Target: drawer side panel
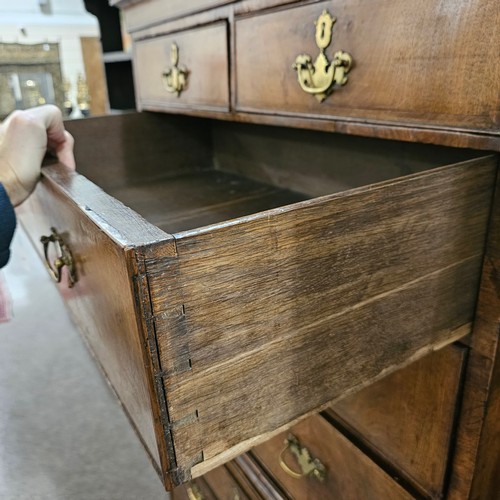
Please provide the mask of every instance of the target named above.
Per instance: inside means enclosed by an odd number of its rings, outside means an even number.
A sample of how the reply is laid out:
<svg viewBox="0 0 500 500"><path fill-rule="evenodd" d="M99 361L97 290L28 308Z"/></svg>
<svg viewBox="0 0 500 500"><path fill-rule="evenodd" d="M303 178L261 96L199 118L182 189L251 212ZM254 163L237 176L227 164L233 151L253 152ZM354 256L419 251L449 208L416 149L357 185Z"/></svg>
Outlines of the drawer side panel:
<svg viewBox="0 0 500 500"><path fill-rule="evenodd" d="M488 157L322 198L248 217L220 226L177 235L179 289L174 294L182 304L181 328L171 329L171 320L156 323L162 365L172 369L164 374L169 416L174 425L177 465L188 470L201 457L203 461L192 470L198 476L219 461L226 460L294 420L372 382L468 332L472 320L495 173L495 158ZM152 297L160 311L168 306L168 274L152 265L150 280ZM170 355L181 352L189 362L177 371Z"/></svg>

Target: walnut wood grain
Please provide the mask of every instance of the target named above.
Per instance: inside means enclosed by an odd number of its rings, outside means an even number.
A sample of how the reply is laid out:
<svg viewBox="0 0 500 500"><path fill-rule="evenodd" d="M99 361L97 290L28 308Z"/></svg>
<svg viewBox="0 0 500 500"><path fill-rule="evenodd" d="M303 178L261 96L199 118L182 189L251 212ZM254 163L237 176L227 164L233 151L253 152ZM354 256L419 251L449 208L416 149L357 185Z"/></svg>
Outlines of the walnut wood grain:
<svg viewBox="0 0 500 500"><path fill-rule="evenodd" d="M269 341L269 319L262 313L268 310L273 315L272 324L278 329L273 335L306 327L311 324L310 307L315 303L315 315L320 320L413 280L480 253L484 239L496 160L491 157L401 179L301 203L204 230L177 234L178 264L182 279L181 292L189 302L185 303L187 329L197 332L190 340L190 350L195 373L231 358L236 347L249 351L260 348ZM156 305L160 311L168 298L163 292L165 281L160 268L152 267L151 289ZM175 335L158 339L163 364L167 364L170 349L174 349ZM208 311L218 319L218 326L210 320ZM243 288L247 293L237 292L233 287ZM463 231L456 231L458 220Z"/></svg>
<svg viewBox="0 0 500 500"><path fill-rule="evenodd" d="M190 467L195 474L245 448L241 443L262 436L376 378L457 337L453 330L471 322L495 168L494 158L487 158L310 201L221 225L176 235L178 258L149 262L148 269L161 364L165 372L165 387L178 468L189 476ZM246 411L251 400L253 412ZM414 309L409 317L409 303Z"/></svg>
<svg viewBox="0 0 500 500"><path fill-rule="evenodd" d="M114 196L146 218L150 222L170 233L193 229L239 217L301 201L307 198L303 195L251 180L242 176L212 170L184 174L151 183L133 185L108 191Z"/></svg>
<svg viewBox="0 0 500 500"><path fill-rule="evenodd" d="M39 240L41 235L50 234L50 229L53 225L62 235L72 251L76 264L78 280L74 288L68 289L65 274L59 287L75 322L82 332L115 391L150 455L157 470L161 469L157 439L161 446L163 439L156 434L155 409L152 374L145 369L147 365L142 346L142 334L136 319L136 302L130 267L135 258L132 246L139 236L144 242L162 239L169 240L167 235L155 228L109 197L83 177L67 171L61 165L44 169L44 179L20 211L22 221L34 242L38 251L43 251Z"/></svg>
<svg viewBox="0 0 500 500"><path fill-rule="evenodd" d="M149 113L138 113L132 112L112 116L87 118L83 120L70 120L65 122L66 129L76 138L74 151L78 171L100 186L104 190L117 189L124 186L147 182L151 182L188 172L201 171L212 167L212 151L209 122L201 120L194 120L188 117Z"/></svg>
<svg viewBox="0 0 500 500"><path fill-rule="evenodd" d="M494 0L455 1L449 0L438 2L427 0L396 2L389 0L376 0L368 9L363 1L343 3L330 1L292 7L236 19L236 103L239 111L294 115L303 113L320 117L363 119L376 122L404 122L408 124L453 127L463 130L486 130L498 135L500 116L499 82L500 78L500 36L496 27L500 12L499 3ZM334 30L332 47L326 50L329 56L341 49L350 53L355 63L347 84L321 103L301 90L292 66L297 55L305 53L316 57L319 51L314 38L314 23L324 8L337 18ZM471 78L471 66L481 78Z"/></svg>
<svg viewBox="0 0 500 500"><path fill-rule="evenodd" d="M146 2L135 2L129 6L124 6L125 20L127 28L130 32L134 32L142 28L160 23L172 19L190 16L199 11L234 2L236 0L191 0L187 2L184 0L150 0Z"/></svg>
<svg viewBox="0 0 500 500"><path fill-rule="evenodd" d="M133 32L139 109L186 114L192 117L135 114L67 123L75 138L78 169L110 191L144 205L140 210L157 228L77 175L50 167L31 201L31 214L23 216L35 239L51 225L61 226L77 256L80 280L75 289L63 292L161 474L167 489L197 476L284 429L307 414L336 401L471 331L496 160L488 158L334 195L345 188L394 177L392 168L415 171L469 159L471 154L364 141L263 128L232 131L202 118L361 135L378 138L500 151L499 81L500 5L494 0L433 0L360 2L272 0L194 0L188 3L177 0L121 1ZM497 259L497 207L494 211L468 365L450 479L449 498L494 498L498 490L498 427L499 397ZM338 48L352 52L355 62L348 84L321 104L301 92L290 64L300 52L316 53L313 22L326 5L338 19L328 55ZM231 194L228 187L210 192L197 208L181 208L183 200L170 204L136 195L136 183L173 187L180 176L220 175L220 171L273 185L281 189L243 207L231 202L223 209L214 200ZM400 496L387 475L339 433L343 485L357 498ZM195 62L189 89L180 98L161 95L156 74L169 64L168 44L180 40L180 65ZM225 468L240 485L248 485L237 470L256 484L271 486L272 482L258 481L258 465L248 456ZM286 188L326 197L226 221L229 212L236 217L287 203ZM457 366L431 374L451 378L442 385L455 396ZM209 498L216 498L215 483L199 479ZM445 464L439 459L431 484L441 478ZM380 443L377 450L388 471L390 458ZM442 454L449 436L449 418L440 440ZM267 499L264 486L256 492ZM270 486L267 497L279 493ZM404 477L410 484L414 470ZM173 237L160 229L177 232Z"/></svg>
<svg viewBox="0 0 500 500"><path fill-rule="evenodd" d="M342 424L365 447L372 451L384 464L411 483L416 490L431 498L440 498L444 495L445 477L452 441L456 409L461 386L461 377L466 355L465 349L455 346L450 346L420 360L361 391L335 404L329 412L331 416Z"/></svg>
<svg viewBox="0 0 500 500"><path fill-rule="evenodd" d="M253 449L252 453L277 480L284 489L288 498L293 500L329 498L339 498L349 500L409 499L414 497L407 492L376 465L339 432L318 415L308 418L290 429L290 431L279 435ZM326 475L323 483L312 477L305 477L298 479L290 476L280 467L279 457L284 447L284 441L290 432L296 437L302 446L306 447L312 456L319 459L326 468ZM293 470L301 471L293 454L285 452L283 457L287 465Z"/></svg>
<svg viewBox="0 0 500 500"><path fill-rule="evenodd" d="M188 108L224 111L229 109L229 69L226 21L215 24L178 33L141 41L134 45L134 76L136 84L136 93L143 106L152 105L179 109ZM165 89L162 74L172 66L170 52L172 43L176 43L179 51L179 66L184 66L188 72L186 88L179 95L169 92Z"/></svg>
<svg viewBox="0 0 500 500"><path fill-rule="evenodd" d="M393 110L375 109L368 110L375 118L335 115L328 113L324 116L302 110L298 115L282 113L275 110L271 116L263 108L257 112L237 112L233 109L231 113L213 111L202 111L194 107L190 109L183 109L182 113L197 116L209 116L224 120L269 124L329 131L398 140L432 143L458 147L469 147L488 150L500 150L500 136L498 132L498 94L497 78L499 65L495 53L491 59L486 55L481 60L485 68L481 78L470 78L471 68L465 61L460 52L469 38L484 30L482 25L478 31L476 24L480 23L483 15L488 29L495 29L495 15L489 15L487 11L496 8L495 0L484 0L488 9L470 7L474 9L474 16L469 22L469 15L466 8L455 8L455 3L450 0L443 6L445 14L432 18L430 23L425 24L421 17L434 16L433 8L426 8L432 0L422 0L414 4L404 3L397 4L381 1L382 9L376 18L377 22L385 22L383 15L404 15L404 11L419 11L417 16L403 17L397 22L391 18L382 30L391 41L391 45L385 48L397 56L398 42L411 43L411 38L405 34L399 42L396 35L410 19L422 20L422 24L412 28L416 38L420 34L418 29L422 30L421 37L426 43L415 43L409 54L417 58L419 51L426 50L427 44L431 44L430 53L435 36L428 36L426 30L435 23L441 26L437 29L439 46L446 53L442 59L436 56L427 64L427 53L416 62L426 67L413 74L414 66L410 59L396 57L396 62L388 69L396 74L394 82L400 81L399 65L405 65L405 82L398 85L394 93L386 93L389 100L391 94L395 100L399 99L402 88L407 89L408 93L416 88L419 82L413 77L414 74L419 78L430 78L429 82L434 82L440 78L445 79L445 83L431 86L427 84L421 85L411 96L407 95L398 105L405 106L412 106L414 102L424 108L432 105L429 92L439 91L445 96L437 104L442 107L441 102L468 106L475 111L476 96L475 85L482 85L492 93L493 99L485 103L485 110L493 108L491 120L497 123L488 134L477 133L474 129L461 127L463 122L457 114L456 120L458 124L451 127L446 124L435 125L436 116L429 112L429 121L422 113L417 122L402 115L397 120L394 116L383 118ZM280 5L299 3L288 0L246 0L179 18L160 25L154 25L133 33L135 41L190 29L223 20L230 20L230 44L234 46L232 22L235 14L261 14ZM363 43L365 39L365 27L372 27L371 17L363 26L361 37L352 31L348 34L358 44L363 44L363 50L369 50L373 44ZM138 109L167 112L177 112L175 108L170 109L157 103L144 104L138 99ZM370 72L367 86L369 90L363 98L368 100L374 93L383 97L386 87L386 81L380 88L372 85ZM370 55L370 64L379 68L379 74L383 76L387 65L378 63L379 58ZM452 58L448 57L447 37L458 44ZM467 34L454 38L453 33L454 22L459 19L459 27ZM240 57L240 52L232 49L231 67ZM357 11L363 11L364 6L356 2L348 8ZM461 102L461 95L466 92L473 92L472 98ZM255 48L259 41L254 40L252 35L250 39L253 54L257 57ZM474 52L465 45L464 53L475 60ZM137 10L146 9L151 2L140 2L137 6ZM307 28L307 39L312 43L313 27ZM498 38L487 47L494 52L498 46ZM236 88L236 79L233 71L231 76L233 93ZM297 85L295 73L287 65L286 70L292 72L291 76ZM273 93L281 91L282 85L280 81ZM459 62L458 67L450 69L456 58ZM449 90L450 82L454 89L459 87L455 94ZM457 79L457 73L461 69L465 75ZM133 7L124 3L125 13ZM441 28L442 21L446 20L446 29ZM479 37L470 47L477 43L481 44ZM271 55L266 45L264 53ZM262 60L256 66L261 71ZM272 65L268 64L264 70L270 70ZM335 11L338 7L335 3L332 7ZM272 102L282 102L281 95L278 100ZM486 117L489 112L483 111ZM361 16L370 15L365 12ZM296 6L291 4L288 9ZM347 91L346 86L341 92ZM300 53L305 51L300 47ZM154 20L161 19L161 15ZM268 91L262 94L269 95Z"/></svg>
<svg viewBox="0 0 500 500"><path fill-rule="evenodd" d="M334 193L454 163L478 157L478 152L473 150L453 149L429 145L404 142L388 141L279 127L264 127L247 124L236 124L224 122L214 122L212 129L215 168L228 172L233 172L276 186L297 191L315 197Z"/></svg>
<svg viewBox="0 0 500 500"><path fill-rule="evenodd" d="M242 454L226 464L225 467L245 490L250 497L261 498L268 500L284 500L285 496L276 483L269 475L265 473L250 454Z"/></svg>
<svg viewBox="0 0 500 500"><path fill-rule="evenodd" d="M475 323L470 343L470 352L465 381L464 397L459 419L459 424L448 498L455 500L466 498L495 500L500 490L499 474L500 452L500 423L499 416L500 358L498 337L500 324L500 284L498 271L500 265L500 186L497 178L497 184L480 284Z"/></svg>

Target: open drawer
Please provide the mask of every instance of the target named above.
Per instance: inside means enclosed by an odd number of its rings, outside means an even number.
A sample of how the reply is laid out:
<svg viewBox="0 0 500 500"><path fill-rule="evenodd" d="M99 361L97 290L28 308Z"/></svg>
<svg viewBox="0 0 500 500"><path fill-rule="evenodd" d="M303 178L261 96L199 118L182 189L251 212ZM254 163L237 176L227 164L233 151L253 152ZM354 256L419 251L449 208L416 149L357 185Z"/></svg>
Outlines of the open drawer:
<svg viewBox="0 0 500 500"><path fill-rule="evenodd" d="M52 252L71 252L76 283L69 288L69 259L62 269L60 287L75 318L169 489L206 472L314 412L470 332L496 169L496 156L470 151L289 130L220 123L185 117L141 113L67 122L68 129L76 138L77 173L68 173L58 165L45 167L42 181L21 211L21 219L43 256L40 236L45 235L47 262L54 268Z"/></svg>

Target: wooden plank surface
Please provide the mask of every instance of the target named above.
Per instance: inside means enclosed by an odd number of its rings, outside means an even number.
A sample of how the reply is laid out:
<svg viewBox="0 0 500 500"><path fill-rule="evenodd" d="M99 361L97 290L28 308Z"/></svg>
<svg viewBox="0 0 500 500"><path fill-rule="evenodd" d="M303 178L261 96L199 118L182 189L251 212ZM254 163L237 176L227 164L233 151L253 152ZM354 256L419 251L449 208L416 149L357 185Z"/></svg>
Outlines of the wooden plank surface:
<svg viewBox="0 0 500 500"><path fill-rule="evenodd" d="M254 440L335 399L378 378L469 331L455 331L472 320L477 285L496 164L493 156L470 162L309 201L201 230L176 234L178 258L148 262L148 272L162 367L166 367L165 388L178 465L188 476L191 466L195 475L245 449Z"/></svg>
<svg viewBox="0 0 500 500"><path fill-rule="evenodd" d="M65 127L75 138L75 155L77 171L87 177L105 190L166 178L188 171L199 171L212 167L210 128L207 121L193 119L186 117L144 112L145 113L125 113L117 115L65 121Z"/></svg>
<svg viewBox="0 0 500 500"><path fill-rule="evenodd" d="M397 476L405 478L422 495L432 498L441 498L444 493L445 479L454 431L455 420L461 387L461 378L467 352L464 348L453 345L436 352L385 378L367 388L340 401L329 410L329 414L355 437L357 441Z"/></svg>
<svg viewBox="0 0 500 500"><path fill-rule="evenodd" d="M133 185L110 190L109 193L145 217L148 221L170 233L188 230L216 223L304 200L305 196L246 178L242 176L213 170L188 173L145 184Z"/></svg>
<svg viewBox="0 0 500 500"><path fill-rule="evenodd" d="M241 18L236 20L236 107L237 111L288 114L303 114L309 117L322 117L360 119L378 122L403 122L407 125L431 125L441 127L453 127L463 130L487 130L493 134L499 135L500 115L499 83L500 79L500 35L497 29L500 19L500 4L495 0L446 0L438 2L431 0L405 1L379 0L371 2L369 9L362 0L347 2L330 1L296 6ZM314 22L325 8L338 19L333 28L333 42L326 52L330 60L336 50L344 50L352 55L354 62L347 84L336 90L322 104L301 89L292 66L298 54L310 54L314 61L320 51L315 42ZM481 78L471 78L471 66Z"/></svg>
<svg viewBox="0 0 500 500"><path fill-rule="evenodd" d="M68 288L66 274L58 286L69 308L72 318L84 336L125 410L158 471L161 467L154 421L152 382L152 373L147 371L142 344L142 335L136 317L136 300L129 266L134 257L128 244L136 237L132 231L140 231L141 226L129 229L124 233L119 229L113 230L112 224L116 219L122 224L134 224L138 221L133 217L127 217L127 211L122 211L120 217L116 211L106 209L116 207L111 199L77 174L64 172L62 168L51 167L45 171L46 176L20 210L20 217L38 252L42 252L40 236L49 234L52 226L58 230L71 250L76 265L78 280L73 288ZM59 180L66 185L67 190L56 184ZM104 200L97 200L96 196L103 196ZM70 201L73 195L77 202ZM150 234L151 238L160 234Z"/></svg>
<svg viewBox="0 0 500 500"><path fill-rule="evenodd" d="M219 22L212 25L141 41L134 45L134 76L139 107L150 104L181 110L186 108L225 111L229 110L229 71L227 22ZM170 53L173 42L178 46L178 67L184 67L188 73L186 87L180 94L168 92L164 86L163 75L172 65Z"/></svg>
<svg viewBox="0 0 500 500"><path fill-rule="evenodd" d="M79 173L67 170L63 165L56 164L42 168L42 176L52 192L56 192L67 204L76 206L87 217L93 219L97 226L102 226L110 238L114 239L120 246L139 246L164 240L169 240L173 241L173 237L151 224L139 215L124 205L119 201L107 195L103 190Z"/></svg>
<svg viewBox="0 0 500 500"><path fill-rule="evenodd" d="M314 324L308 329L274 339L258 351L242 353L224 364L218 364L198 376L184 373L182 377L169 376L165 382L170 419L178 424L173 433L179 466L192 465L192 457L198 457L201 448L204 460L192 468L195 476L205 472L219 460L224 460L271 435L276 430L311 412L322 408L329 403L364 387L384 376L468 333L470 328L455 331L472 320L475 293L463 293L457 298L457 290L472 290L475 285L481 257L476 257L464 263L445 270L404 289L369 303L352 312L341 315L319 326Z"/></svg>
<svg viewBox="0 0 500 500"><path fill-rule="evenodd" d="M231 358L236 353L260 348L275 336L308 327L313 320L324 318L396 288L407 282L481 252L484 239L495 161L492 157L455 167L445 168L404 179L309 201L201 231L177 234L177 243L187 329L197 333L189 339L193 374ZM170 299L164 291L166 274L152 265L148 272L159 275L150 281L156 309L161 311ZM177 340L174 334L158 338L163 365L168 363L169 353Z"/></svg>
<svg viewBox="0 0 500 500"><path fill-rule="evenodd" d="M479 291L475 321L470 344L470 352L465 380L463 403L460 411L455 453L453 458L448 499L453 500L461 500L465 498L481 500L498 500L500 490L499 468L500 460L500 356L499 334L500 328L500 264L500 186L498 178L492 211Z"/></svg>
<svg viewBox="0 0 500 500"><path fill-rule="evenodd" d="M314 415L293 427L288 431L275 437L251 451L251 455L257 458L285 491L287 498L292 500L313 499L372 500L390 499L399 500L414 498L364 454L357 447L319 415ZM312 457L316 458L324 465L326 473L323 482L312 476L296 478L289 475L280 467L280 455L283 450L286 437L291 434L296 437L301 445L307 449ZM289 450L282 454L287 467L297 472L301 470L296 458Z"/></svg>
<svg viewBox="0 0 500 500"><path fill-rule="evenodd" d="M213 122L214 168L247 176L275 186L293 190L315 197L334 193L387 180L478 157L478 151L446 148L434 145L382 140L278 127L265 127L248 124L237 124L225 122Z"/></svg>

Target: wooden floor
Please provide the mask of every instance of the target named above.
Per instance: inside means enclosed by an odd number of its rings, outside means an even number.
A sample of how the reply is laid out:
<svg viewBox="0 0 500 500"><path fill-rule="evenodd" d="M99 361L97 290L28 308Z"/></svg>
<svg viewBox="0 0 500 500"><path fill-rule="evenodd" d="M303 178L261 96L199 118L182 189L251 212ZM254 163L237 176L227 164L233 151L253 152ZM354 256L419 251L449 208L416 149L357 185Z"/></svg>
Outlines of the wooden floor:
<svg viewBox="0 0 500 500"><path fill-rule="evenodd" d="M308 198L307 196L288 190L248 179L242 176L214 170L192 172L174 177L138 185L122 187L107 192L140 214L147 220L169 233L173 233L193 229L297 202Z"/></svg>

